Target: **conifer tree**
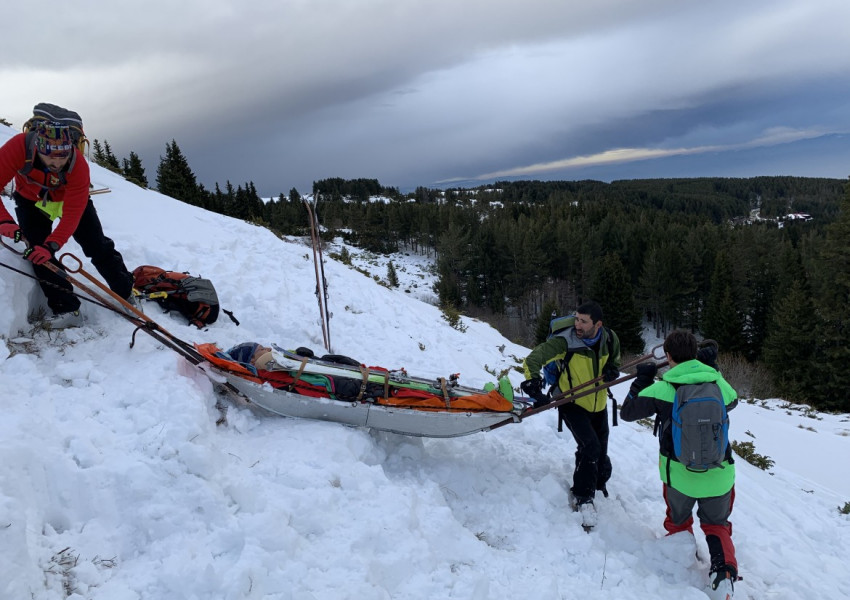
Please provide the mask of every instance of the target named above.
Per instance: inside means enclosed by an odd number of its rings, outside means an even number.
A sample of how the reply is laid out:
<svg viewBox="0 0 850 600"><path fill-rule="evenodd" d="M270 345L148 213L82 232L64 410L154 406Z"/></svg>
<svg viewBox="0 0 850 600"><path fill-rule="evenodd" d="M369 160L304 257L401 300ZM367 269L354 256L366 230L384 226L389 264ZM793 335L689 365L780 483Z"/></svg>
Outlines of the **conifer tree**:
<svg viewBox="0 0 850 600"><path fill-rule="evenodd" d="M826 228L826 240L823 245L818 272L820 276L820 305L830 319L846 322L850 300L850 184L847 184L837 219Z"/></svg>
<svg viewBox="0 0 850 600"><path fill-rule="evenodd" d="M766 365L773 374L779 392L786 400L794 402L806 402L814 399L811 395L813 382L812 359L815 354L816 339L814 333L817 329L817 317L811 297L804 278L800 277L792 283L791 288L777 300L771 313L769 331L763 347L763 358Z"/></svg>
<svg viewBox="0 0 850 600"><path fill-rule="evenodd" d="M131 151L128 159L123 159L123 167L122 171L125 178L134 183L147 189L148 183L142 163L139 157L135 152Z"/></svg>
<svg viewBox="0 0 850 600"><path fill-rule="evenodd" d="M739 309L739 305L734 295L732 283L732 270L731 261L726 251L722 251L718 254L711 280L711 291L707 300L701 328L704 336L714 340L718 343L721 352L738 353L743 353L745 349L745 341L743 331L743 319Z"/></svg>
<svg viewBox="0 0 850 600"><path fill-rule="evenodd" d="M850 346L847 342L850 337L850 258L850 184L846 184L838 218L827 228L826 237L819 262L820 293L816 295L816 306L822 317L817 333L818 351L815 360L818 376L813 385L815 400L823 408L845 411L850 410L850 367Z"/></svg>
<svg viewBox="0 0 850 600"><path fill-rule="evenodd" d="M602 306L604 316L603 323L617 334L623 351L639 354L643 352L645 345L642 335L642 319L641 313L636 304L630 278L620 258L615 254L608 254L600 261L591 284L592 297Z"/></svg>
<svg viewBox="0 0 850 600"><path fill-rule="evenodd" d="M161 157L156 176L157 189L160 193L194 205L200 205L200 196L196 178L175 140L166 146L166 157Z"/></svg>
<svg viewBox="0 0 850 600"><path fill-rule="evenodd" d="M810 391L806 395L810 404L822 409L844 412L850 412L850 368L850 346L847 342L850 337L850 326L846 318L814 319L815 354L808 364L811 380Z"/></svg>
<svg viewBox="0 0 850 600"><path fill-rule="evenodd" d="M105 166L106 161L106 157L102 146L98 139L94 139L92 144L93 150L93 161L97 164L101 166Z"/></svg>
<svg viewBox="0 0 850 600"><path fill-rule="evenodd" d="M105 164L101 165L116 173L121 173L121 167L117 158L112 151L110 145L108 141L104 140L104 150Z"/></svg>
<svg viewBox="0 0 850 600"><path fill-rule="evenodd" d="M451 223L446 233L440 236L439 251L437 262L437 269L439 277L436 287L441 306L449 306L462 309L466 300L465 285L467 278L468 233L464 232L457 224Z"/></svg>
<svg viewBox="0 0 850 600"><path fill-rule="evenodd" d="M541 311L536 320L534 335L534 341L535 345L542 343L547 339L551 320L559 315L559 307L555 302L550 300L544 303Z"/></svg>
<svg viewBox="0 0 850 600"><path fill-rule="evenodd" d="M116 173L122 173L117 157L113 154L108 141L104 140L103 145L96 138L93 143L94 152L93 153L93 159L94 163Z"/></svg>
<svg viewBox="0 0 850 600"><path fill-rule="evenodd" d="M653 248L646 254L640 279L640 289L642 302L648 313L654 327L656 337L662 337L666 333L667 325L663 310L665 294L665 283L662 268L662 259L657 248Z"/></svg>
<svg viewBox="0 0 850 600"><path fill-rule="evenodd" d="M399 281L395 266L391 260L390 260L387 267L387 281L390 286L395 288L399 286Z"/></svg>

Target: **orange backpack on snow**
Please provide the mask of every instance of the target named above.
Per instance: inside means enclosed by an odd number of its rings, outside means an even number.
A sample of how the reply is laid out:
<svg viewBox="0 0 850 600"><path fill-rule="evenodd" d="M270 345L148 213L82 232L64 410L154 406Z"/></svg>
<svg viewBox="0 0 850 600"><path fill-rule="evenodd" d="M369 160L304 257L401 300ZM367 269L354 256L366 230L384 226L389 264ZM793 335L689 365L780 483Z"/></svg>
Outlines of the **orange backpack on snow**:
<svg viewBox="0 0 850 600"><path fill-rule="evenodd" d="M140 292L143 298L155 300L168 312L176 310L186 317L192 325L201 328L216 321L219 313L219 301L215 290L210 280L192 276L184 272L176 272L149 265L142 265L133 270L134 288Z"/></svg>

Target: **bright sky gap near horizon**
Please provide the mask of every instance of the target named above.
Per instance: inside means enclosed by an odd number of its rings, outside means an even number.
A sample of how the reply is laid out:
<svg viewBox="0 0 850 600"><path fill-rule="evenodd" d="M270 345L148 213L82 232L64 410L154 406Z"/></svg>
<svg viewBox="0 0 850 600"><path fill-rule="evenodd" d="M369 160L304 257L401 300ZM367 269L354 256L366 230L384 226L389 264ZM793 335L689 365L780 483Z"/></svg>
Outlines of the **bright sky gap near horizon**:
<svg viewBox="0 0 850 600"><path fill-rule="evenodd" d="M621 179L667 177L788 175L844 178L850 175L850 38L846 34L850 4L843 0L684 3L673 0L587 2L546 0L491 2L483 0L387 0L296 2L149 2L143 5L86 1L52 7L48 21L62 25L45 40L31 25L30 8L20 4L6 11L8 26L0 43L0 115L19 129L36 102L47 101L81 113L90 139L108 140L119 160L137 152L152 186L167 143L176 140L199 181L207 187L253 181L262 197L276 196L293 188L308 194L314 181L331 177L370 178L400 189L479 185L502 179Z"/></svg>

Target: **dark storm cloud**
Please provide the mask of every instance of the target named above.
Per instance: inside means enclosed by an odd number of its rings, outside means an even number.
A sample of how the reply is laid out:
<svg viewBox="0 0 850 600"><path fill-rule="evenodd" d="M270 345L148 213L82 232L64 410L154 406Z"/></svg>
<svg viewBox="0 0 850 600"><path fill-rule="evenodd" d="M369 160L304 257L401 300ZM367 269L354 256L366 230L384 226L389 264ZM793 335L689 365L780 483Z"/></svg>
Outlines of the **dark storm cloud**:
<svg viewBox="0 0 850 600"><path fill-rule="evenodd" d="M167 143L175 138L203 185L254 182L262 195L309 190L313 181L326 177L372 177L401 188L504 177L567 178L598 167L607 173L652 172L652 166L673 160L681 170L734 154L737 170L745 154L755 175L763 165L757 149L844 134L850 126L846 81L850 81L850 40L843 31L850 20L850 4L841 0L685 3L678 0L585 2L558 0L491 1L483 0L307 0L292 2L97 2L86 0L54 6L50 20L63 24L64 36L45 36L40 29L8 26L0 45L1 116L20 124L35 102L43 100L69 105L83 114L91 137L109 141L116 155L140 154L151 182ZM809 175L813 162L808 156L792 174ZM6 18L26 24L28 13L21 7Z"/></svg>

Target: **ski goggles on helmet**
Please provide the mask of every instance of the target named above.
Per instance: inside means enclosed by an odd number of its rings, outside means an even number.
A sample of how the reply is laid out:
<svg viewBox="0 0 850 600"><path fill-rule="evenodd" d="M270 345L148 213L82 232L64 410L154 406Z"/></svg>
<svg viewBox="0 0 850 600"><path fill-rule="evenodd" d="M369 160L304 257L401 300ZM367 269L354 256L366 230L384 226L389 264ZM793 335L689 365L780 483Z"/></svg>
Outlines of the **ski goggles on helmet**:
<svg viewBox="0 0 850 600"><path fill-rule="evenodd" d="M56 123L44 122L37 125L35 143L37 151L42 155L51 157L62 158L69 156L73 150L73 146L70 129L67 125Z"/></svg>

